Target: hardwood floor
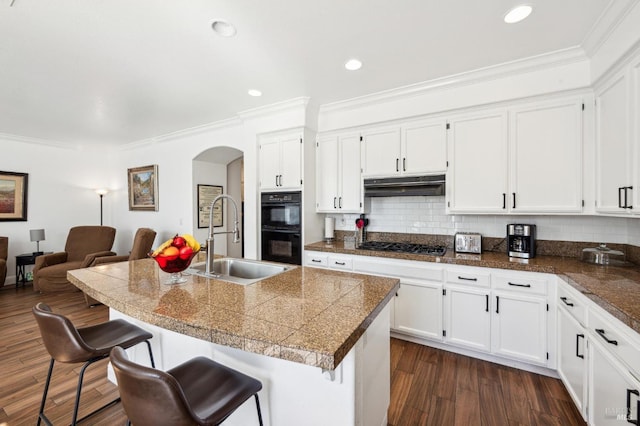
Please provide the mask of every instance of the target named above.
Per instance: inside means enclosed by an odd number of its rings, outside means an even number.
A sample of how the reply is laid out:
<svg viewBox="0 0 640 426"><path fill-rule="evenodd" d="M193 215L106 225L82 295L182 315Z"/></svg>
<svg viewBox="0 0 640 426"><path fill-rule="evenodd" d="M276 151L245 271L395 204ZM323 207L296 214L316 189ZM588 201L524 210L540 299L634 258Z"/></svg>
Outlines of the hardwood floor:
<svg viewBox="0 0 640 426"><path fill-rule="evenodd" d="M399 340L391 339L391 404L389 410L389 425L483 425L487 426L518 425L585 425L560 381L550 378ZM38 301L43 301L70 318L76 326L83 326L107 320L109 312L105 306L87 308L81 293L43 295L35 293L30 286L22 288L7 287L0 289L0 426L35 425L49 360L49 356L43 346L31 309ZM69 424L80 364L56 363L45 411L54 424ZM81 402L80 416L117 397L117 388L106 379L106 360L90 366L86 373ZM84 423L99 426L124 425L127 420L120 403L103 411Z"/></svg>
<svg viewBox="0 0 640 426"><path fill-rule="evenodd" d="M388 415L388 425L466 425L499 426L532 425L586 425L560 380L527 372L504 366L396 339L391 339L391 402Z"/></svg>

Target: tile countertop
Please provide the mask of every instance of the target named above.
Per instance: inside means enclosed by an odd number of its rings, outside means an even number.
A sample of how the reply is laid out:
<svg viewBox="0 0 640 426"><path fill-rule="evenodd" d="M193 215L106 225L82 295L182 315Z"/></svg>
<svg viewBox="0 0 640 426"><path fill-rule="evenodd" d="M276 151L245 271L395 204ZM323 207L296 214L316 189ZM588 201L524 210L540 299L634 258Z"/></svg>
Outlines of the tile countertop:
<svg viewBox="0 0 640 426"><path fill-rule="evenodd" d="M170 275L161 271L151 258L136 261L116 263L70 271L67 278L85 293L108 306L129 316L157 326L215 343L247 351L327 369L335 369L371 323L394 295L399 285L397 279L305 267L301 266L247 286L196 276L187 276L188 282L178 285L164 285Z"/></svg>
<svg viewBox="0 0 640 426"><path fill-rule="evenodd" d="M633 264L624 267L587 264L575 258L550 256L539 256L529 260L511 259L504 253L486 252L479 255L473 254L458 254L449 249L445 255L440 257L425 255L352 249L345 249L341 240L333 243L318 242L304 246L305 250L314 251L413 260L439 263L546 273L555 274L635 331L640 333L640 267Z"/></svg>

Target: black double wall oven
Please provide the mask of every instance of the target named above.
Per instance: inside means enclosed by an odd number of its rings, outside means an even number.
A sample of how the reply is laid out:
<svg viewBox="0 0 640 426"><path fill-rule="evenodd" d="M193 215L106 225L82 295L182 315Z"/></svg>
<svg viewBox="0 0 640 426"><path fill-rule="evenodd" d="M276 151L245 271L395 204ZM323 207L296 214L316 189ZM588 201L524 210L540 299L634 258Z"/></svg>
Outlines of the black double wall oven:
<svg viewBox="0 0 640 426"><path fill-rule="evenodd" d="M275 193L261 193L261 242L262 260L301 265L302 261L301 220L302 215L301 206L301 192L279 192Z"/></svg>

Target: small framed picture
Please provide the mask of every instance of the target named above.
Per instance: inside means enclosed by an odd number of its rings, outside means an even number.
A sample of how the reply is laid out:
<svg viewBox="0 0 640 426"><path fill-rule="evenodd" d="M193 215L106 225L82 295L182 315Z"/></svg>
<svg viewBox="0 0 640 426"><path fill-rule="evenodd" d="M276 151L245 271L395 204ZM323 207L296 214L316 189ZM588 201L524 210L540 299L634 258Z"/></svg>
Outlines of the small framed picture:
<svg viewBox="0 0 640 426"><path fill-rule="evenodd" d="M223 193L223 186L198 184L197 187L198 213L198 228L209 228L209 223L211 211L210 210L211 204L215 197ZM213 223L214 227L221 227L223 224L223 215L222 202L218 202L214 207L213 216Z"/></svg>
<svg viewBox="0 0 640 426"><path fill-rule="evenodd" d="M146 166L128 169L128 182L129 210L134 211L158 211L158 165Z"/></svg>
<svg viewBox="0 0 640 426"><path fill-rule="evenodd" d="M24 173L6 172L0 170L0 221L27 221L27 204L28 174Z"/></svg>

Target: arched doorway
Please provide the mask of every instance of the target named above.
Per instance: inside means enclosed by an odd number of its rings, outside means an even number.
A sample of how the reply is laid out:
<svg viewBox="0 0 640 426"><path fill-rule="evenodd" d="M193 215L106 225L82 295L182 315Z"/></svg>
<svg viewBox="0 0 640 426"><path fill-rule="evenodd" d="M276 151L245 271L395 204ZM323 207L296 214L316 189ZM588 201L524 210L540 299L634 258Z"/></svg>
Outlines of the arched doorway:
<svg viewBox="0 0 640 426"><path fill-rule="evenodd" d="M236 201L238 208L241 240L240 244L233 244L231 234L217 235L215 241L215 252L226 256L240 258L244 257L244 166L244 155L243 151L227 146L221 146L208 149L197 155L192 161L194 197L195 202L194 215L194 225L193 234L198 241L205 242L208 236L208 225L204 225L199 219L199 210L203 207L198 205L198 185L204 185L218 187L222 187L222 193L229 195ZM222 226L215 226L215 231L233 230L233 207L225 200L222 218Z"/></svg>

